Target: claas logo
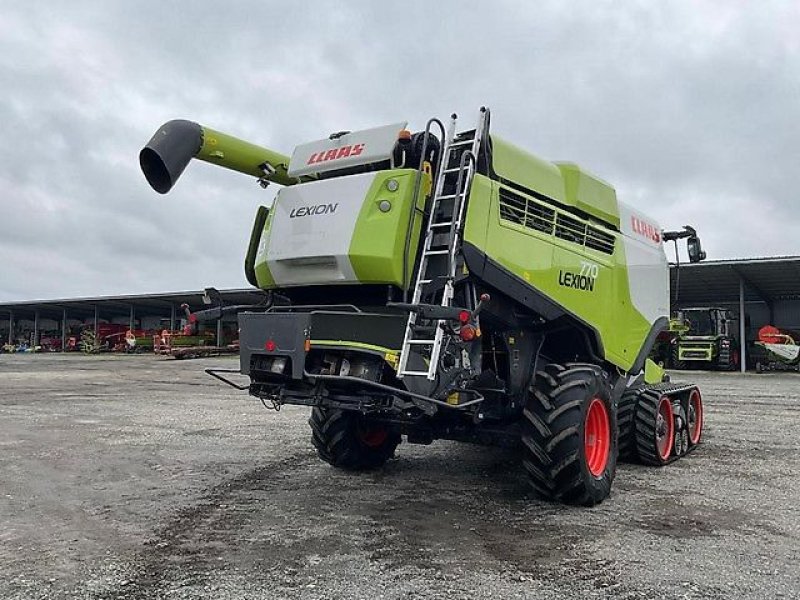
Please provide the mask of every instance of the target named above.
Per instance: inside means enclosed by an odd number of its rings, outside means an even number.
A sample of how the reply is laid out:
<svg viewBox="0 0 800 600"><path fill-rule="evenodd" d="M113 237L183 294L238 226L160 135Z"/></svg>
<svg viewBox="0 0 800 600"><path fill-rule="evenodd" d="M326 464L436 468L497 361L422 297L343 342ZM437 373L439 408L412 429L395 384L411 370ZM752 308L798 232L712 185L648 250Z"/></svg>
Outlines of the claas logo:
<svg viewBox="0 0 800 600"><path fill-rule="evenodd" d="M631 216L631 225L634 232L656 243L661 243L661 234L658 228L653 225L642 220L634 216Z"/></svg>
<svg viewBox="0 0 800 600"><path fill-rule="evenodd" d="M340 148L317 152L311 155L307 162L308 165L359 155L364 151L364 144L354 144L340 147Z"/></svg>

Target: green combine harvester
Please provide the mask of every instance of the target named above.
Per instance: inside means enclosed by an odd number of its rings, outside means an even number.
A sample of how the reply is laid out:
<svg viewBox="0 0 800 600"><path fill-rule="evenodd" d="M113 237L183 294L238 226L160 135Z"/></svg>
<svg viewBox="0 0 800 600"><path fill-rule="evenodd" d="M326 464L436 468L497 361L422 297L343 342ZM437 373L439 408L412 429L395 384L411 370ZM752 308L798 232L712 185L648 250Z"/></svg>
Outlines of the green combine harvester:
<svg viewBox="0 0 800 600"><path fill-rule="evenodd" d="M251 307L214 307L198 317L217 318L229 311L239 312L241 373L249 378L248 392L275 409L287 404L310 406L311 439L321 459L338 468L357 470L379 467L392 457L403 435L409 444L445 439L517 448L532 488L541 498L591 506L608 497L619 456L651 465L665 465L700 443L703 421L701 394L694 385L670 385L662 369L647 357L659 333L667 327L669 314L668 266L662 242L686 237L692 262L705 257L694 229L665 233L652 219L617 200L615 189L572 163L548 163L490 133L489 111L482 108L475 128L458 132L456 115L446 124L431 118L423 132L410 133L404 121L364 131L337 132L324 139L296 147L291 158L181 119L164 124L140 153L140 165L150 185L161 194L169 191L193 157L253 176L263 186L281 184L272 206L258 208L245 261L247 280L265 292L263 304ZM208 372L235 386L219 369Z"/></svg>
<svg viewBox="0 0 800 600"><path fill-rule="evenodd" d="M740 364L740 352L739 343L735 336L738 320L731 310L717 307L687 308L677 311L677 317L670 323L670 329L674 334L671 344L670 360L668 365L676 369L715 369L732 371L738 369Z"/></svg>

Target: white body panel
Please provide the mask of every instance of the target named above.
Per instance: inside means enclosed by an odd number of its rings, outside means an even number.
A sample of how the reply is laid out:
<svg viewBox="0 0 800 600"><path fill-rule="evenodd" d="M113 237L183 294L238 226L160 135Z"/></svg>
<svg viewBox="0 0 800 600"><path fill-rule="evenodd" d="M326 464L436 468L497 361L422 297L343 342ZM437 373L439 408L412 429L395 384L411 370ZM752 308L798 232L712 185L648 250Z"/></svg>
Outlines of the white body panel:
<svg viewBox="0 0 800 600"><path fill-rule="evenodd" d="M661 229L653 219L620 202L620 228L623 235L624 247L628 271L631 299L635 308L653 324L660 317L669 317L669 271L661 234Z"/></svg>
<svg viewBox="0 0 800 600"><path fill-rule="evenodd" d="M365 197L376 176L373 172L283 188L278 193L272 208L270 234L262 238L257 261L266 260L271 274L278 286L289 286L315 284L327 284L358 281L348 256L352 235Z"/></svg>
<svg viewBox="0 0 800 600"><path fill-rule="evenodd" d="M793 363L797 360L800 355L800 346L789 344L773 344L762 342L756 342L769 351L782 358L788 362Z"/></svg>
<svg viewBox="0 0 800 600"><path fill-rule="evenodd" d="M408 122L399 122L390 125L349 133L334 139L325 139L304 144L296 147L289 162L288 176L297 177L386 160L390 159L400 131L406 128Z"/></svg>

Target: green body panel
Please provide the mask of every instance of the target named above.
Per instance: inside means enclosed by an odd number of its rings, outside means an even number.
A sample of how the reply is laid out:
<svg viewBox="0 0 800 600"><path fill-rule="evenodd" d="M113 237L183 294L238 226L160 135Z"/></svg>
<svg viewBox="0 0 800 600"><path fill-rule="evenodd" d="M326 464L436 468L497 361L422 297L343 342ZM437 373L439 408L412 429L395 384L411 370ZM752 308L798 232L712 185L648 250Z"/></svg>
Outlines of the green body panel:
<svg viewBox="0 0 800 600"><path fill-rule="evenodd" d="M409 223L413 216L413 221L409 257L416 256L423 219L421 212L424 208L425 194L421 191L418 196L416 210L412 210L417 170L406 169L380 172L376 177L363 203L349 248L349 258L360 283L388 283L407 289L412 278L413 258L406 267L405 282L403 275L403 258ZM391 202L391 209L387 212L380 211L379 205L385 200ZM400 185L394 192L388 190L387 183L391 179ZM421 190L427 189L426 181L421 181ZM429 180L429 175L423 178Z"/></svg>
<svg viewBox="0 0 800 600"><path fill-rule="evenodd" d="M664 380L664 376L666 372L663 368L652 360L648 358L645 362L644 380L646 384L653 384L660 383Z"/></svg>
<svg viewBox="0 0 800 600"><path fill-rule="evenodd" d="M194 158L259 178L263 177L265 173L261 166L266 162L275 169L275 173L269 176L269 180L284 185L291 185L297 183L297 179L288 177L286 173L289 161L289 157L279 153L214 130L203 126L202 131L203 143Z"/></svg>
<svg viewBox="0 0 800 600"><path fill-rule="evenodd" d="M257 255L254 267L255 274L258 286L261 289L267 290L274 289L276 285L275 281L265 260L259 260ZM266 220L262 234L260 245L264 245L268 239L269 234L274 216L274 211L271 210Z"/></svg>
<svg viewBox="0 0 800 600"><path fill-rule="evenodd" d="M682 338L678 340L678 359L682 361L695 361L712 362L717 360L717 355L718 337L704 337Z"/></svg>
<svg viewBox="0 0 800 600"><path fill-rule="evenodd" d="M412 281L414 260L420 241L423 222L422 211L430 185L430 175L423 172L420 176L420 191L417 199L416 210L412 210L417 176L420 172L414 169L394 169L377 172L365 198L345 198L337 199L352 205L360 201L361 205L348 249L348 258L359 283L370 284L388 284L407 289ZM277 211L271 210L264 227L254 269L259 288L267 290L280 287L270 271L265 249L269 247L270 236ZM404 282L403 273L403 257L410 223L413 229L409 245L409 260ZM387 199L392 205L387 213L380 210L380 203ZM391 191L387 184L391 179L397 183L397 190Z"/></svg>
<svg viewBox="0 0 800 600"><path fill-rule="evenodd" d="M395 356L400 352L400 348L393 349L388 347L365 343L357 341L347 340L320 340L310 339L311 348L322 348L326 347L337 348L345 348L355 350L363 350L378 354L382 356Z"/></svg>
<svg viewBox="0 0 800 600"><path fill-rule="evenodd" d="M555 163L561 172L565 182L565 203L618 228L620 224L619 219L619 209L615 190L607 183L581 169L578 165L571 163Z"/></svg>
<svg viewBox="0 0 800 600"><path fill-rule="evenodd" d="M504 186L481 175L476 175L470 197L465 232L465 239L507 270L595 330L602 345L606 359L626 371L632 366L653 325L635 309L631 300L624 247L619 234L609 229L606 233L615 237L613 254L608 254L502 218L500 214L499 190ZM580 289L566 284L577 278L586 288ZM581 278L582 273L595 274L591 282ZM557 216L562 210L552 206ZM578 220L575 215L569 214L570 219ZM518 196L526 196L515 190Z"/></svg>
<svg viewBox="0 0 800 600"><path fill-rule="evenodd" d="M564 205L573 207L616 228L620 227L619 210L615 189L609 184L585 171L573 163L552 163L541 159L493 135L492 139L492 168L499 177L540 193Z"/></svg>
<svg viewBox="0 0 800 600"><path fill-rule="evenodd" d="M492 166L496 174L500 177L530 189L534 189L547 196L563 203L565 199L565 189L563 177L558 167L552 163L539 158L494 135L491 135L492 151Z"/></svg>

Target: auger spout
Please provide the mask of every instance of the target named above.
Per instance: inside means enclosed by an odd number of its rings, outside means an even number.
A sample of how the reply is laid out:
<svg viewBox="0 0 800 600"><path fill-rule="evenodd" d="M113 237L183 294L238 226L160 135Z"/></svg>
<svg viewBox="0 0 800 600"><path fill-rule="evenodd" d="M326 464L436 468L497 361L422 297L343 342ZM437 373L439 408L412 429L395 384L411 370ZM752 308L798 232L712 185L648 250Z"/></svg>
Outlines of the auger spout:
<svg viewBox="0 0 800 600"><path fill-rule="evenodd" d="M164 195L170 191L192 158L198 159L265 180L283 185L291 185L299 181L286 175L290 157L186 120L172 120L161 126L139 154L140 166L148 182L155 191Z"/></svg>

